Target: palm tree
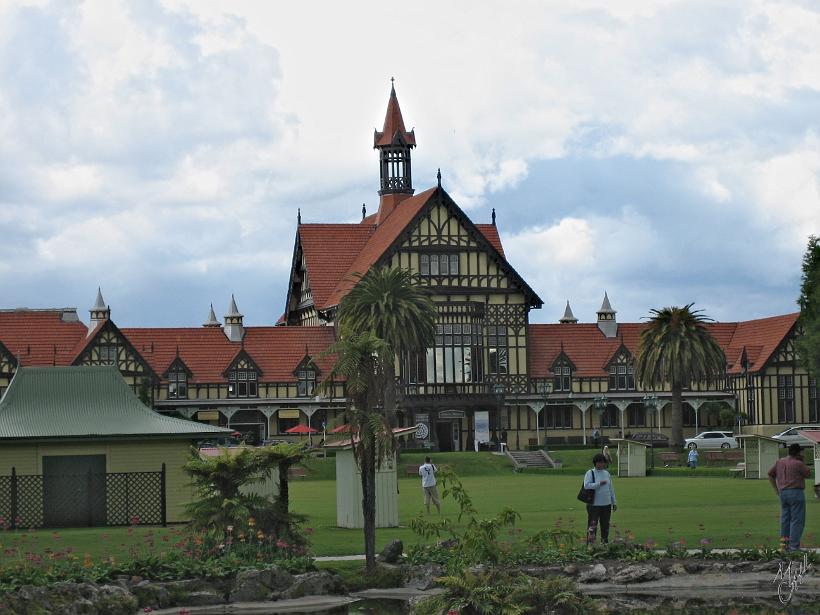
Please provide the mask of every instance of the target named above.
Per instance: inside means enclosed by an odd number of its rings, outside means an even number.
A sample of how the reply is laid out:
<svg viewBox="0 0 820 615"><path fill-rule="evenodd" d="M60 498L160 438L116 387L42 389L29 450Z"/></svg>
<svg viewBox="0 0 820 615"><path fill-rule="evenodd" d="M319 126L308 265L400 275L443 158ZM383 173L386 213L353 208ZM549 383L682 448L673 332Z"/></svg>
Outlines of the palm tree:
<svg viewBox="0 0 820 615"><path fill-rule="evenodd" d="M707 329L706 323L713 321L702 314L702 310L691 310L694 303L680 307L675 306L651 310L648 326L642 331L635 371L640 386L655 389L669 384L672 394L671 435L670 445L677 447L683 447L682 418L682 390L693 382L700 381L710 382L724 375L726 362L723 350Z"/></svg>
<svg viewBox="0 0 820 615"><path fill-rule="evenodd" d="M417 276L404 269L383 267L370 270L366 276L356 275L359 280L356 285L345 297L339 307L338 319L342 338L347 333L358 333L369 332L385 342L396 357L402 359L414 353L424 352L433 342L435 331L436 311L434 303L419 282ZM384 411L390 425L396 426L396 400L395 387L386 387L384 398ZM396 374L395 360L384 363L385 377L388 382L394 382Z"/></svg>
<svg viewBox="0 0 820 615"><path fill-rule="evenodd" d="M392 458L395 444L391 427L396 424L396 358L423 351L434 341L436 314L435 306L414 275L402 269L384 267L372 269L364 276L358 275L359 281L340 303L338 314L340 340L327 352L336 356L336 362L323 386L332 390L333 382L341 379L345 381L351 442L357 464L361 472L366 567L369 572L375 571L375 472L385 458Z"/></svg>
<svg viewBox="0 0 820 615"><path fill-rule="evenodd" d="M347 412L350 440L356 462L361 472L363 523L365 544L366 566L369 573L375 570L375 474L377 468L385 458L392 457L394 446L392 431L384 416L379 410L383 403L383 393L392 383L386 377L385 366L393 362L394 356L386 343L370 332L350 335L341 339L326 352L337 357L335 364L323 386L327 390L333 390L333 382L344 380L348 405Z"/></svg>

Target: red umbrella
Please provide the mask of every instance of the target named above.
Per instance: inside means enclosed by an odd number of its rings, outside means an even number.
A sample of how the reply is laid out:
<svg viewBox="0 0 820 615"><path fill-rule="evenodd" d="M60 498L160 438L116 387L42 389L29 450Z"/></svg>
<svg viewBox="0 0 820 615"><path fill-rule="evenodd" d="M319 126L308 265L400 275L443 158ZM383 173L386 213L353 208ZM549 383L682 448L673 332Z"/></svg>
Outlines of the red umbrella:
<svg viewBox="0 0 820 615"><path fill-rule="evenodd" d="M318 430L303 424L299 424L289 429L287 429L285 433L294 434L309 434L318 433Z"/></svg>

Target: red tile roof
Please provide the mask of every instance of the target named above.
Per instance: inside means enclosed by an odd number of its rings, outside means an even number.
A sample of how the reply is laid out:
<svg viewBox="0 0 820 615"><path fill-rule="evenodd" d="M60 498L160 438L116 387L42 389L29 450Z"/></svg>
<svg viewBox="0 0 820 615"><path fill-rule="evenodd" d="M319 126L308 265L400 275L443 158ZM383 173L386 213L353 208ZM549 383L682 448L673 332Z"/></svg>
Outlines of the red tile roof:
<svg viewBox="0 0 820 615"><path fill-rule="evenodd" d="M496 226L492 224L475 224L476 228L480 231L485 238L499 253L502 257L506 258L504 252L500 237Z"/></svg>
<svg viewBox="0 0 820 615"><path fill-rule="evenodd" d="M42 310L16 309L14 310L0 310L0 340L10 353L19 358L23 366L71 365L74 357L73 350L77 344L86 338L87 328L81 321L63 321L64 309Z"/></svg>
<svg viewBox="0 0 820 615"><path fill-rule="evenodd" d="M606 365L619 348L622 342L633 355L637 355L640 333L648 325L644 323L619 323L617 338L606 338L595 323L562 324L532 324L529 328L529 346L530 376L540 378L551 376L551 367L563 347L563 351L576 367L576 375L580 377L602 377L606 375ZM706 326L726 353L730 373L739 373L741 369L739 362L742 349L746 348L750 371L762 369L773 353L797 321L798 313L784 315L736 323L713 323Z"/></svg>
<svg viewBox="0 0 820 615"><path fill-rule="evenodd" d="M328 306L328 301L339 282L348 272L353 262L361 252L376 229L375 225L353 224L303 224L297 227L304 256L306 260L309 280L314 303L318 310Z"/></svg>
<svg viewBox="0 0 820 615"><path fill-rule="evenodd" d="M406 229L410 222L422 209L437 189L431 188L405 200L375 229L367 242L350 265L345 273L339 278L336 286L330 296L324 304L315 303L320 309L337 305L355 284L356 280L353 274L358 273L365 274L394 242L401 233Z"/></svg>
<svg viewBox="0 0 820 615"><path fill-rule="evenodd" d="M300 240L307 264L314 304L320 310L336 306L355 284L355 273L365 273L390 247L427 203L437 188L431 188L412 197L404 199L382 223L377 226L371 223L377 218L375 213L358 224L304 224L299 226ZM475 226L490 244L504 257L503 247L496 227L491 224L480 224Z"/></svg>
<svg viewBox="0 0 820 615"><path fill-rule="evenodd" d="M318 356L335 342L335 330L331 327L281 327L248 327L242 344L229 341L221 328L212 327L184 328L126 328L120 330L157 374L163 376L177 356L177 349L180 358L192 373L191 383L218 382L224 380L223 374L243 348L262 372L260 379L266 382L291 382L296 380L293 372L308 353L323 374L327 374L332 367L334 360L331 356L322 358Z"/></svg>
<svg viewBox="0 0 820 615"><path fill-rule="evenodd" d="M782 341L795 325L799 317L799 313L788 314L747 321L738 322L736 329L726 351L728 358L736 354L739 360L739 356L745 346L749 363L748 370L755 371L760 369L767 363ZM729 373L739 373L743 370L738 359L734 364L730 364Z"/></svg>

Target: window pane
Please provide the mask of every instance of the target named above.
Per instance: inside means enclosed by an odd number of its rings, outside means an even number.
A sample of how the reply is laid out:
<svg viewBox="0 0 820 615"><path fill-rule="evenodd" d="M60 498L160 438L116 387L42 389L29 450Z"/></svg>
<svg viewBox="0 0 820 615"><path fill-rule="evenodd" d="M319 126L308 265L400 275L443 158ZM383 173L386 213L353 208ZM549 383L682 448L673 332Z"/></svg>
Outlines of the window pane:
<svg viewBox="0 0 820 615"><path fill-rule="evenodd" d="M458 275L459 271L459 254L453 254L449 256L450 260L450 275Z"/></svg>
<svg viewBox="0 0 820 615"><path fill-rule="evenodd" d="M240 397L247 397L247 383L246 381L242 381L240 380L237 384L237 396Z"/></svg>
<svg viewBox="0 0 820 615"><path fill-rule="evenodd" d="M430 266L429 255L423 253L420 257L420 274L425 276L430 274Z"/></svg>
<svg viewBox="0 0 820 615"><path fill-rule="evenodd" d="M439 273L439 263L438 259L434 256L430 261L430 275L438 275Z"/></svg>
<svg viewBox="0 0 820 615"><path fill-rule="evenodd" d="M449 273L448 259L447 255L440 255L439 261L440 263L440 273L443 275L448 275Z"/></svg>

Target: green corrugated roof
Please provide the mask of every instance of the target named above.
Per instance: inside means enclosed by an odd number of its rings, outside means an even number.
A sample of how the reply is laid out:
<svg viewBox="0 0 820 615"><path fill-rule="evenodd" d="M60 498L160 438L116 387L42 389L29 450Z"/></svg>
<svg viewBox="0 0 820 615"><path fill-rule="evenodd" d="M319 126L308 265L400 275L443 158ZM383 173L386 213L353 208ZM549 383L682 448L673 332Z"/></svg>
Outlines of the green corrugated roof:
<svg viewBox="0 0 820 615"><path fill-rule="evenodd" d="M141 403L115 367L78 366L74 367L23 367L18 370L0 402L0 440L16 439L128 437L192 438L230 433L230 430L158 414Z"/></svg>

